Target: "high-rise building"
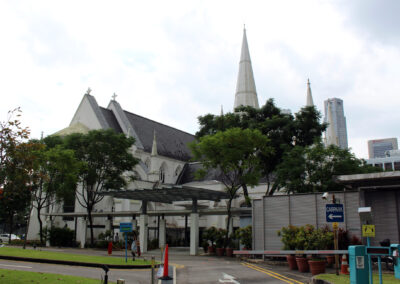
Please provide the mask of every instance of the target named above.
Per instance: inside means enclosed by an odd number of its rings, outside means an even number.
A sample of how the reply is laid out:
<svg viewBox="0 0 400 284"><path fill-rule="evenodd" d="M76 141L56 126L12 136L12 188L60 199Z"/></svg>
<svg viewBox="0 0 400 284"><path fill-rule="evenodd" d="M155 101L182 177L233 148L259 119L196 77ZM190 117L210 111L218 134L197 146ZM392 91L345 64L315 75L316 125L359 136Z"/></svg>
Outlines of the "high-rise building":
<svg viewBox="0 0 400 284"><path fill-rule="evenodd" d="M385 139L369 140L368 143L368 147L369 157L370 159L375 158L379 158L388 156L385 153L391 150L398 150L398 143L397 138L387 138Z"/></svg>
<svg viewBox="0 0 400 284"><path fill-rule="evenodd" d="M347 132L346 119L344 115L343 100L336 98L332 98L324 101L324 105L325 115L324 121L328 123L328 127L326 131L326 144L330 145L332 144L338 146L343 149L347 149L348 147Z"/></svg>

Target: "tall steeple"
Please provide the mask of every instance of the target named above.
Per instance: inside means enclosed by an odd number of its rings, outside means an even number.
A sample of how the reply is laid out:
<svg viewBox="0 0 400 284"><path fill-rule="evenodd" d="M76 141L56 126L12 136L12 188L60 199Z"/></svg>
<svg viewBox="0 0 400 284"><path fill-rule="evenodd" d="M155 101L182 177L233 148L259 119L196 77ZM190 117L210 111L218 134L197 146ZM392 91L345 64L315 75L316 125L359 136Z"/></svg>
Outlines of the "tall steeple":
<svg viewBox="0 0 400 284"><path fill-rule="evenodd" d="M259 105L257 96L255 83L253 73L249 51L246 34L246 30L244 27L240 62L239 65L239 71L237 81L235 97L234 108L236 108L242 105L245 106L250 106L255 108L259 108Z"/></svg>
<svg viewBox="0 0 400 284"><path fill-rule="evenodd" d="M308 78L307 85L307 95L306 106L314 106L312 95L312 94L310 86L310 82Z"/></svg>

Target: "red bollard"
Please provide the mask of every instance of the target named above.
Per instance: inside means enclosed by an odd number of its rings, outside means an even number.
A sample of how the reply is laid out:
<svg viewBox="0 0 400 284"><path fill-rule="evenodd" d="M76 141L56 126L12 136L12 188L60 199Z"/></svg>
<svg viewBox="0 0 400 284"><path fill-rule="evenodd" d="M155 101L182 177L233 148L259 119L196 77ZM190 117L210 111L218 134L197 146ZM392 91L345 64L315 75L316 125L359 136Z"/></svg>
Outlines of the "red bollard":
<svg viewBox="0 0 400 284"><path fill-rule="evenodd" d="M108 255L111 255L112 253L112 244L111 240L108 244Z"/></svg>

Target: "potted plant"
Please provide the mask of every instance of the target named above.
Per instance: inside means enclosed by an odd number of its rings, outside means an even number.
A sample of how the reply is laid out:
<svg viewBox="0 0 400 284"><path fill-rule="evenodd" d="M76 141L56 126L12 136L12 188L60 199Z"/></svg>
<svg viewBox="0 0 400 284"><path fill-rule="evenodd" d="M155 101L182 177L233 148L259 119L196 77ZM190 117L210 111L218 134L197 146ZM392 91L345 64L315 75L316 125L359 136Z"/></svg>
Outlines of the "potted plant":
<svg viewBox="0 0 400 284"><path fill-rule="evenodd" d="M225 247L225 242L226 230L224 229L218 229L217 232L215 242L216 240L216 252L217 256L222 256L224 255Z"/></svg>
<svg viewBox="0 0 400 284"><path fill-rule="evenodd" d="M238 231L237 229L236 231L231 233L229 237L228 244L226 248L225 249L226 256L231 257L233 256L233 250L239 248L239 241L236 233Z"/></svg>
<svg viewBox="0 0 400 284"><path fill-rule="evenodd" d="M306 249L311 250L321 250L329 248L333 242L333 233L325 229L318 229L312 231L308 236L308 240ZM326 260L320 257L313 256L308 262L312 275L320 274L325 272Z"/></svg>
<svg viewBox="0 0 400 284"><path fill-rule="evenodd" d="M284 227L280 230L277 232L278 236L281 236L281 240L284 245L282 250L295 250L296 248L296 235L298 231L298 228L294 226L290 225L288 227ZM290 255L286 255L287 261L290 269L293 270L298 270L297 266L296 259L294 254L288 254Z"/></svg>
<svg viewBox="0 0 400 284"><path fill-rule="evenodd" d="M204 239L208 240L210 243L207 250L209 254L214 254L215 252L215 242L217 233L217 229L215 227L211 227L206 230L205 229L204 235Z"/></svg>
<svg viewBox="0 0 400 284"><path fill-rule="evenodd" d="M296 235L296 250L304 250L309 248L309 244L310 236L313 232L314 230L314 226L307 224L307 225L299 227L297 232ZM301 256L296 256L296 263L299 271L302 272L309 272L309 266L307 258L303 255Z"/></svg>

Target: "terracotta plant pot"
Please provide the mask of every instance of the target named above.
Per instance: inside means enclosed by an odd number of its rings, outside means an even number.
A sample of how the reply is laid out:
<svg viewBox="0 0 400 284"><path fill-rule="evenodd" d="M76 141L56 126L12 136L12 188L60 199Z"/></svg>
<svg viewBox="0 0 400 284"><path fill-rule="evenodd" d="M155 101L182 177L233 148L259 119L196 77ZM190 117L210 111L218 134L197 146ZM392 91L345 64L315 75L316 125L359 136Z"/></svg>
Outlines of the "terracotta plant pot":
<svg viewBox="0 0 400 284"><path fill-rule="evenodd" d="M209 246L208 249L208 253L211 254L215 254L215 247L213 246Z"/></svg>
<svg viewBox="0 0 400 284"><path fill-rule="evenodd" d="M316 275L318 274L325 273L326 261L324 260L309 260L308 262L312 275Z"/></svg>
<svg viewBox="0 0 400 284"><path fill-rule="evenodd" d="M296 270L298 269L296 261L296 257L293 255L288 255L286 256L289 267L292 270Z"/></svg>
<svg viewBox="0 0 400 284"><path fill-rule="evenodd" d="M219 256L223 256L224 254L225 249L223 248L216 248L216 255Z"/></svg>
<svg viewBox="0 0 400 284"><path fill-rule="evenodd" d="M296 261L298 269L301 272L309 272L309 267L307 259L302 257L296 257Z"/></svg>
<svg viewBox="0 0 400 284"><path fill-rule="evenodd" d="M232 257L233 255L233 248L226 248L225 251L226 256L228 257Z"/></svg>
<svg viewBox="0 0 400 284"><path fill-rule="evenodd" d="M327 256L326 257L327 267L332 267L335 262L335 256L333 255L329 255Z"/></svg>

